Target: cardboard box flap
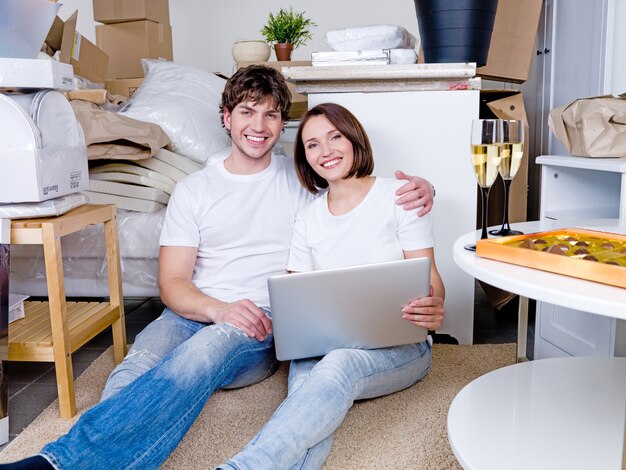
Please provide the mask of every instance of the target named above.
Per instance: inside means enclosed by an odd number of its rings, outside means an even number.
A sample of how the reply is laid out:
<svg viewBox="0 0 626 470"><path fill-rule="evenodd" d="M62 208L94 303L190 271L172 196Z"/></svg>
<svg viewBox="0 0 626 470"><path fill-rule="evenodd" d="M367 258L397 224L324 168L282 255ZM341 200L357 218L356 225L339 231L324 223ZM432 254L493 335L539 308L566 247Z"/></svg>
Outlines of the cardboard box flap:
<svg viewBox="0 0 626 470"><path fill-rule="evenodd" d="M64 27L64 22L57 16L56 16L51 27L49 32L44 42L55 52L61 49ZM77 16L77 11L73 14Z"/></svg>
<svg viewBox="0 0 626 470"><path fill-rule="evenodd" d="M96 83L103 83L107 79L109 58L107 54L85 38L76 30L78 12L76 10L65 22L57 16L54 20L45 42L47 46L51 49L52 53L59 51L59 62L70 64L74 67L74 73Z"/></svg>
<svg viewBox="0 0 626 470"><path fill-rule="evenodd" d="M477 68L477 76L489 79L518 83L522 83L527 80L535 52L535 43L543 5L543 0L498 0L498 4L487 62L485 66Z"/></svg>
<svg viewBox="0 0 626 470"><path fill-rule="evenodd" d="M76 32L77 18L78 12L76 11L71 15L65 23L63 29L61 46L60 61L66 63L70 63L70 60L73 55L74 37Z"/></svg>
<svg viewBox="0 0 626 470"><path fill-rule="evenodd" d="M522 94L516 90L513 90L513 94L511 94L512 90L506 90L508 91L490 93L489 91L484 92L484 96L492 99L486 103L489 108L495 115L498 119L517 119L526 120L526 113ZM501 93L502 94L506 95L500 98ZM526 127L529 125L525 122Z"/></svg>

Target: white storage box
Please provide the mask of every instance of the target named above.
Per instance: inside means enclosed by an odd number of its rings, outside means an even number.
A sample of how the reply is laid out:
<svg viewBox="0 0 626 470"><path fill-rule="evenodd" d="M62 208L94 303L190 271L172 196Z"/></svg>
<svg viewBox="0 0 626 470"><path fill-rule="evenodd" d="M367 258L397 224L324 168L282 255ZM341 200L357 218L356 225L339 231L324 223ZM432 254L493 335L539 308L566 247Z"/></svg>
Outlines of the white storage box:
<svg viewBox="0 0 626 470"><path fill-rule="evenodd" d="M74 89L74 74L72 65L49 59L30 59L0 58L0 88L8 88L12 89L27 88L47 88L68 91Z"/></svg>
<svg viewBox="0 0 626 470"><path fill-rule="evenodd" d="M0 184L0 203L29 202L41 201L88 189L88 171L86 147L82 130L67 99L61 93L51 90L43 90L35 93L18 95L0 94L0 120L3 124L3 138L0 142L0 167L2 171L2 184Z"/></svg>

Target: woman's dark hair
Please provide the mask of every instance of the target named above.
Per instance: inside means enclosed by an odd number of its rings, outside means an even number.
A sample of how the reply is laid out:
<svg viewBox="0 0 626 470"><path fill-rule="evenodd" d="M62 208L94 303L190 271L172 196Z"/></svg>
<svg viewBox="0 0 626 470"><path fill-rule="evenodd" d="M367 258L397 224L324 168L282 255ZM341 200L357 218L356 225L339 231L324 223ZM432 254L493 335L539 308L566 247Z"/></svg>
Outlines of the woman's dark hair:
<svg viewBox="0 0 626 470"><path fill-rule="evenodd" d="M328 187L328 182L317 174L309 164L306 159L304 143L302 139L302 131L309 119L315 116L325 116L353 145L354 161L352 167L345 178L356 176L357 178L371 175L374 168L373 154L369 140L363 126L351 112L341 105L333 103L322 103L309 110L302 119L297 132L294 150L294 158L297 175L302 185L313 194L317 194L319 190Z"/></svg>
<svg viewBox="0 0 626 470"><path fill-rule="evenodd" d="M268 98L271 98L280 112L282 120L286 122L291 104L291 94L287 86L285 79L279 71L270 67L259 65L251 65L247 67L239 69L227 82L223 91L220 106L220 114L222 126L224 126L223 114L224 108L231 112L239 104L247 101L258 103Z"/></svg>

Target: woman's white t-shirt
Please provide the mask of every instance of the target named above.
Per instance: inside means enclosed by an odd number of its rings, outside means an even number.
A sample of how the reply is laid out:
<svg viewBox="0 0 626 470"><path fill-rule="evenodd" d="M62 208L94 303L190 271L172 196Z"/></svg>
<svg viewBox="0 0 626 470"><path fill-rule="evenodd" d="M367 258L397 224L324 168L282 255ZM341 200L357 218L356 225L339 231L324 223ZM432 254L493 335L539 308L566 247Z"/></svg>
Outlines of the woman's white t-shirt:
<svg viewBox="0 0 626 470"><path fill-rule="evenodd" d="M407 182L377 177L369 192L360 204L346 214L335 216L329 211L327 194L323 194L298 213L296 220L287 269L291 271L299 272L399 260L404 259L403 250L415 250L433 247L432 227L429 215L418 217L415 210L406 211L395 203L395 191Z"/></svg>
<svg viewBox="0 0 626 470"><path fill-rule="evenodd" d="M296 212L312 199L312 195L303 189L297 178L292 159L278 155L272 155L271 163L263 172L250 175L233 175L225 169L223 160L212 161L203 169L188 176L178 183L169 201L160 240L160 246L182 246L198 248L198 253L192 281L202 292L225 302L232 302L246 298L254 302L257 306L269 308L269 298L267 288L267 277L285 272Z"/></svg>

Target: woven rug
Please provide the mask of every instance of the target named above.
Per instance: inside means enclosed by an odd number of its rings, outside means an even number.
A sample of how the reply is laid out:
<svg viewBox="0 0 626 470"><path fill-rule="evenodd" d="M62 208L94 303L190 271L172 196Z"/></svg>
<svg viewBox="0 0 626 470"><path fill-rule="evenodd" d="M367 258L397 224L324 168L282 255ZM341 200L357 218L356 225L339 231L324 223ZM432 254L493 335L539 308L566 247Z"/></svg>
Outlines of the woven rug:
<svg viewBox="0 0 626 470"><path fill-rule="evenodd" d="M388 396L356 403L335 435L332 451L324 469L460 469L448 443L446 424L448 408L455 395L472 380L492 370L515 363L515 348L514 344L492 345L453 345L435 344L432 369L424 380L406 390ZM169 470L190 469L210 469L235 454L260 429L286 395L287 364L283 364L271 378L258 384L238 390L216 392L210 400L186 437L161 468ZM77 419L64 420L59 417L58 405L55 401L0 453L0 462L8 462L34 454L46 443L65 433ZM113 355L111 348L93 362L75 383L78 416L97 402L106 379L113 367Z"/></svg>

